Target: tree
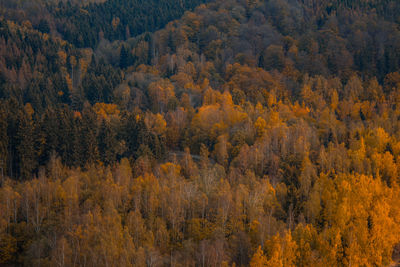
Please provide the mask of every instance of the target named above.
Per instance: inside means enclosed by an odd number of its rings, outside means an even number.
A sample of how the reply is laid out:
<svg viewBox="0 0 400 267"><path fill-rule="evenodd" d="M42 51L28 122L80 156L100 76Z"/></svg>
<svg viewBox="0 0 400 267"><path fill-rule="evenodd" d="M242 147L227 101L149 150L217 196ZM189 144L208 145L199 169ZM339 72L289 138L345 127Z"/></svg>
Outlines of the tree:
<svg viewBox="0 0 400 267"><path fill-rule="evenodd" d="M255 123L254 122L255 129L256 127L257 136L261 137L264 134L266 126L267 126L266 122L262 117L258 117Z"/></svg>
<svg viewBox="0 0 400 267"><path fill-rule="evenodd" d="M268 261L263 252L261 248L261 246L259 246L257 250L254 254L250 262L250 266L253 267L264 267L269 266L268 263Z"/></svg>
<svg viewBox="0 0 400 267"><path fill-rule="evenodd" d="M282 47L280 46L274 45L270 45L270 46L266 48L262 55L263 63L262 61L262 65L266 70L276 69L280 71L282 71L284 67L284 52Z"/></svg>
<svg viewBox="0 0 400 267"><path fill-rule="evenodd" d="M38 26L38 30L43 33L48 33L46 34L50 33L50 27L48 21L45 19L41 19L39 22Z"/></svg>
<svg viewBox="0 0 400 267"><path fill-rule="evenodd" d="M129 66L130 61L129 56L129 54L125 46L122 46L120 52L120 61L119 66L123 69L124 69Z"/></svg>
<svg viewBox="0 0 400 267"><path fill-rule="evenodd" d="M228 139L226 135L222 135L217 138L218 143L215 144L214 151L217 162L223 166L227 167L228 165L229 154L228 152L230 147L230 143L226 140Z"/></svg>
<svg viewBox="0 0 400 267"><path fill-rule="evenodd" d="M17 158L18 160L19 176L22 178L27 179L31 176L33 171L36 167L37 161L37 157L36 153L35 144L34 123L32 119L33 111L32 107L28 103L24 109L18 113L17 121L17 125L16 148L18 154Z"/></svg>
<svg viewBox="0 0 400 267"><path fill-rule="evenodd" d="M159 112L163 113L163 112L167 111L167 105L170 99L174 97L175 97L174 88L174 86L168 81L170 80L163 80L163 79L156 82L151 83L148 88L149 92L150 99L152 103L152 107L154 112Z"/></svg>
<svg viewBox="0 0 400 267"><path fill-rule="evenodd" d="M1 178L1 184L3 184L4 178L7 173L8 154L8 150L9 142L7 132L8 125L7 120L7 114L5 109L1 107L5 107L2 104L0 108L0 168L1 174L0 172Z"/></svg>
<svg viewBox="0 0 400 267"><path fill-rule="evenodd" d="M287 231L282 237L278 234L272 237L266 244L269 253L269 258L266 266L295 266L295 262L297 257L297 246L296 242L292 238L291 232Z"/></svg>
<svg viewBox="0 0 400 267"><path fill-rule="evenodd" d="M98 141L99 153L101 161L108 165L112 164L116 161L118 153L120 152L119 149L119 143L117 139L117 134L114 127L110 124L112 123L105 121L107 120L102 120L98 136Z"/></svg>
<svg viewBox="0 0 400 267"><path fill-rule="evenodd" d="M12 262L15 260L15 254L17 251L17 240L11 235L4 232L3 232L1 233L0 234L0 263L5 264Z"/></svg>

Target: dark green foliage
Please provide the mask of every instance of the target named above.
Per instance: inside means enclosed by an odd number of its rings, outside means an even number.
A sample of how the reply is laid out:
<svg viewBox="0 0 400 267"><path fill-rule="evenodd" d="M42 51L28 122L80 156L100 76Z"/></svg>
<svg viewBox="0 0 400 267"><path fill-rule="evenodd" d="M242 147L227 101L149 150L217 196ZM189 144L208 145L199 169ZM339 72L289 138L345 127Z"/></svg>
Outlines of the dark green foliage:
<svg viewBox="0 0 400 267"><path fill-rule="evenodd" d="M94 3L84 7L77 5L72 5L68 2L61 1L57 8L54 6L50 6L50 10L56 19L57 30L62 33L64 38L71 43L78 47L95 47L100 40L99 35L101 32L107 40L123 40L127 38L127 28L130 36L136 36L145 32L150 32L159 29L169 22L182 16L185 11L193 8L200 4L209 1L201 0L190 0L186 1L170 0L108 0L102 4Z"/></svg>
<svg viewBox="0 0 400 267"><path fill-rule="evenodd" d="M122 131L127 148L127 156L133 155L137 158L145 154L148 156L153 157L157 159L162 159L165 155L166 151L165 142L161 137L156 135L148 130L143 120L139 118L134 114L126 116L123 120L123 127Z"/></svg>
<svg viewBox="0 0 400 267"><path fill-rule="evenodd" d="M69 103L69 92L65 78L66 73L61 70L64 66L58 53L62 51L67 54L79 54L79 52L74 50L70 45L63 45L51 38L45 39L41 34L36 31L27 29L14 25L2 20L0 23L0 98L6 99L12 97L16 99L21 103L31 103L35 110L42 110L46 107L50 106L54 106L58 103Z"/></svg>
<svg viewBox="0 0 400 267"><path fill-rule="evenodd" d="M48 21L44 19L41 19L39 23L37 28L40 32L45 33L50 33L50 27Z"/></svg>
<svg viewBox="0 0 400 267"><path fill-rule="evenodd" d="M8 126L7 121L7 111L3 102L4 101L0 101L0 175L2 179L3 177L7 171L8 153L8 142L9 142L7 134L7 130Z"/></svg>
<svg viewBox="0 0 400 267"><path fill-rule="evenodd" d="M116 69L109 65L104 64L104 62L97 63L91 62L94 63L89 66L88 71L82 81L82 86L85 97L89 102L93 104L99 102L109 103L112 102L112 93L115 87L119 85L122 80L121 73L118 69Z"/></svg>
<svg viewBox="0 0 400 267"><path fill-rule="evenodd" d="M125 47L126 46L122 46L121 48L120 55L120 67L124 69L125 68L129 65L129 56L128 52Z"/></svg>
<svg viewBox="0 0 400 267"><path fill-rule="evenodd" d="M20 178L25 179L30 178L33 172L37 166L37 158L35 146L35 136L34 134L35 130L35 126L30 114L29 114L24 110L20 110L17 114L16 123L17 129L16 127L15 145L16 143L15 156L17 174Z"/></svg>
<svg viewBox="0 0 400 267"><path fill-rule="evenodd" d="M48 107L42 115L37 114L32 116L26 111L26 107L13 107L14 113L5 112L6 108L10 108L12 101L4 102L5 109L0 109L0 132L1 136L0 149L1 154L0 167L5 175L19 177L23 179L29 178L33 172L38 170L38 166L46 165L53 154L60 156L63 163L69 166L84 167L100 160L107 165L112 165L122 156L136 158L143 155L143 145L148 148L148 156L157 159L165 158L166 148L164 139L149 131L142 120L137 120L135 115L130 115L121 120L121 126L119 121L103 121L99 123L97 115L91 107L87 107L80 113L74 112L67 106L53 109ZM126 144L126 151L123 145Z"/></svg>
<svg viewBox="0 0 400 267"><path fill-rule="evenodd" d="M118 150L119 142L118 144L117 133L117 129L110 123L105 120L103 120L100 127L98 137L98 144L100 159L103 162L108 165L112 164L117 160Z"/></svg>

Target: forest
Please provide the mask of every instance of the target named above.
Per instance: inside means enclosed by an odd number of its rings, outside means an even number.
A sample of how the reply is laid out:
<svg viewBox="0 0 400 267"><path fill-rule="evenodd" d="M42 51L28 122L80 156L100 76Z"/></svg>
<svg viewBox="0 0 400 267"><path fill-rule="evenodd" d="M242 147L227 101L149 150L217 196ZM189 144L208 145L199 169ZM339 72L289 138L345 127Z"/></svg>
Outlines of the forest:
<svg viewBox="0 0 400 267"><path fill-rule="evenodd" d="M400 261L400 0L188 0L112 0L90 1L0 0L0 266L227 266L275 267L299 266L396 266Z"/></svg>

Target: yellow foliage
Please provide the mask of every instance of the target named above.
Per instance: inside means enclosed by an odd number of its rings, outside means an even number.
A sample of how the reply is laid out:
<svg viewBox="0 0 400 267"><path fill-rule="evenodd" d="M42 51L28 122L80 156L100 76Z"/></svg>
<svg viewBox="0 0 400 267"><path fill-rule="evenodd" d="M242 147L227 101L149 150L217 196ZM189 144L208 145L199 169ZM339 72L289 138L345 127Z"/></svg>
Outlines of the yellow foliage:
<svg viewBox="0 0 400 267"><path fill-rule="evenodd" d="M263 252L261 248L261 246L259 246L257 250L251 259L250 263L250 267L264 267L271 266L273 265L269 265L269 263Z"/></svg>
<svg viewBox="0 0 400 267"><path fill-rule="evenodd" d="M25 104L25 108L24 106L25 111L30 118L32 118L33 113L34 115L34 110L31 104L29 103Z"/></svg>
<svg viewBox="0 0 400 267"><path fill-rule="evenodd" d="M93 109L96 113L99 116L105 119L107 119L111 117L116 117L118 116L120 112L116 104L97 103L93 106Z"/></svg>
<svg viewBox="0 0 400 267"><path fill-rule="evenodd" d="M67 72L65 75L66 82L69 90L71 91L73 90L72 81L72 80L69 74Z"/></svg>
<svg viewBox="0 0 400 267"><path fill-rule="evenodd" d="M17 253L17 240L12 236L6 233L0 233L0 264L3 263L7 263L11 261L15 256L16 251Z"/></svg>
<svg viewBox="0 0 400 267"><path fill-rule="evenodd" d="M147 73L155 75L159 75L159 70L153 66L150 66L142 64L140 65L136 68L137 73L138 72L140 72Z"/></svg>
<svg viewBox="0 0 400 267"><path fill-rule="evenodd" d="M267 124L265 120L262 117L258 117L255 123L254 124L258 136L262 136L264 134Z"/></svg>
<svg viewBox="0 0 400 267"><path fill-rule="evenodd" d="M62 66L63 65L66 65L67 59L67 54L62 50L61 50L57 53L61 61Z"/></svg>
<svg viewBox="0 0 400 267"><path fill-rule="evenodd" d="M164 175L173 175L177 176L179 175L181 170L181 166L173 164L174 163L167 162L169 163L162 164L160 167L161 170Z"/></svg>
<svg viewBox="0 0 400 267"><path fill-rule="evenodd" d="M74 111L74 118L77 118L81 119L82 118L82 114L78 111Z"/></svg>
<svg viewBox="0 0 400 267"><path fill-rule="evenodd" d="M159 111L164 112L167 106L169 100L175 96L174 86L173 85L169 80L165 79L162 79L151 83L150 84L148 88L150 98L152 102L153 110L155 111Z"/></svg>
<svg viewBox="0 0 400 267"><path fill-rule="evenodd" d="M120 22L120 19L118 17L114 17L112 20L112 23L111 23L114 30L116 30L116 29L118 26Z"/></svg>
<svg viewBox="0 0 400 267"><path fill-rule="evenodd" d="M295 116L298 117L305 117L309 114L310 110L308 107L301 107L298 103L297 101L295 104L295 105L292 106L292 110Z"/></svg>
<svg viewBox="0 0 400 267"><path fill-rule="evenodd" d="M400 219L395 218L392 214L398 214L400 208L393 205L393 200L397 202L399 198L393 190L385 185L380 179L375 179L370 176L362 175L343 175L337 175L333 182L335 188L324 186L326 188L322 193L322 198L326 212L325 217L331 224L336 226L341 232L344 240L347 245L344 249L347 256L345 260L350 264L365 264L375 262L376 265L381 266L387 264L390 260L392 248L400 236L400 225L396 222Z"/></svg>
<svg viewBox="0 0 400 267"><path fill-rule="evenodd" d="M284 234L283 238L279 233L266 242L266 249L267 247L269 258L268 256L267 266L276 267L283 267L289 266L287 267L295 266L295 261L298 254L297 251L297 245L295 241L293 241L292 236L290 230Z"/></svg>
<svg viewBox="0 0 400 267"><path fill-rule="evenodd" d="M161 135L165 134L167 126L167 124L163 116L164 115L158 114L160 113L154 114L149 112L145 114L145 116L144 121L148 129L158 135Z"/></svg>

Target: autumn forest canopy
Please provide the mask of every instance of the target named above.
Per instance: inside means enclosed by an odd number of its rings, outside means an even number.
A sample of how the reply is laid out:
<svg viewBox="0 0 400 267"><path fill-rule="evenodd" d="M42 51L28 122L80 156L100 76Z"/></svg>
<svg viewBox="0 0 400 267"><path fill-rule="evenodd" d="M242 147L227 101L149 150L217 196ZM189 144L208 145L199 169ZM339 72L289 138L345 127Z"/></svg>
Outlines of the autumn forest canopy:
<svg viewBox="0 0 400 267"><path fill-rule="evenodd" d="M0 266L277 266L394 266L400 262L400 0L40 0L0 0Z"/></svg>

